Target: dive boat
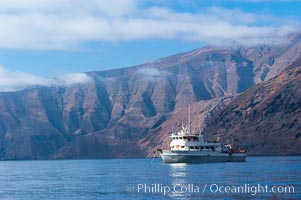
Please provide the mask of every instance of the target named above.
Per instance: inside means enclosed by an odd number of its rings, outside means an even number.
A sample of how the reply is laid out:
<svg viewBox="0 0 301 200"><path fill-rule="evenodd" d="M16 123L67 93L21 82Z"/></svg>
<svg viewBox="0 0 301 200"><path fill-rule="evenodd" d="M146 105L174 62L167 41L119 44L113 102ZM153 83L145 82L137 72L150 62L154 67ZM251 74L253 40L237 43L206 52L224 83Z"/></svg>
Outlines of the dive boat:
<svg viewBox="0 0 301 200"><path fill-rule="evenodd" d="M182 127L182 128L179 132L173 133L169 136L172 140L170 144L170 150L157 149L164 163L202 163L225 162L245 162L246 160L247 152L242 149L233 149L231 144L223 144L218 141L205 141L203 135L196 133L192 133L189 127Z"/></svg>

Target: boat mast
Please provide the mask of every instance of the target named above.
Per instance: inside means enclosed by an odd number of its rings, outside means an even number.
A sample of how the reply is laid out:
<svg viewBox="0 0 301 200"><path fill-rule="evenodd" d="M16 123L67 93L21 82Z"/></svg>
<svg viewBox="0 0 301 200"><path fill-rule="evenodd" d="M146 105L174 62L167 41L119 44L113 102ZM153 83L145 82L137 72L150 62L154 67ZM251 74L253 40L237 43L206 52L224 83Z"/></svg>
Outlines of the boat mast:
<svg viewBox="0 0 301 200"><path fill-rule="evenodd" d="M189 103L189 108L188 113L189 117L188 115L188 130L190 134L191 132L190 123L191 119L190 114L190 105Z"/></svg>
<svg viewBox="0 0 301 200"><path fill-rule="evenodd" d="M184 127L183 116L183 115L182 116L182 126L181 124L183 130Z"/></svg>

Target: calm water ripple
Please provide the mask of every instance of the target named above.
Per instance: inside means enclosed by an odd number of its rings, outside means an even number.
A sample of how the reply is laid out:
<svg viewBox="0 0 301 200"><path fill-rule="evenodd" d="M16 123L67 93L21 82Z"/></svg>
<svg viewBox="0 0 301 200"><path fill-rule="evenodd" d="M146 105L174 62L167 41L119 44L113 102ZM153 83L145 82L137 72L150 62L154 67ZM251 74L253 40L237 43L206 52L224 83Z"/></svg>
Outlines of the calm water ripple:
<svg viewBox="0 0 301 200"><path fill-rule="evenodd" d="M111 159L89 160L66 160L44 161L4 161L0 162L0 199L106 199L301 199L301 156L294 157L248 157L246 163L226 163L204 164L163 164L160 159L155 159L151 165L151 159ZM268 185L269 189L273 186L294 186L294 193L268 193L258 192L254 193L258 184L263 185ZM220 186L242 186L247 185L254 187L248 193L222 192L214 192L215 187L209 188L213 184ZM173 190L164 194L163 188Z"/></svg>

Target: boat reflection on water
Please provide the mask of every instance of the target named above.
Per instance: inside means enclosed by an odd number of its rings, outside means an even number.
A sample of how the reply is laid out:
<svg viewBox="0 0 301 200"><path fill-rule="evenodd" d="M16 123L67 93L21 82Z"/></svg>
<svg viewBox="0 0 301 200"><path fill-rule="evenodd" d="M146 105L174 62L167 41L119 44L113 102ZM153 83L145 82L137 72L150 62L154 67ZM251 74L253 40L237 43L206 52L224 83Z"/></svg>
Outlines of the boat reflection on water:
<svg viewBox="0 0 301 200"><path fill-rule="evenodd" d="M188 164L186 163L173 163L169 164L169 165L171 169L170 177L185 177L187 174L187 170Z"/></svg>
<svg viewBox="0 0 301 200"><path fill-rule="evenodd" d="M188 176L187 170L188 172L188 164L186 163L174 163L167 165L170 166L170 171L169 176L171 180L170 186L171 188L171 192L169 193L168 194L169 197L177 199L189 199L189 198L191 195L188 191L189 188L187 187L191 184L188 182L187 176Z"/></svg>

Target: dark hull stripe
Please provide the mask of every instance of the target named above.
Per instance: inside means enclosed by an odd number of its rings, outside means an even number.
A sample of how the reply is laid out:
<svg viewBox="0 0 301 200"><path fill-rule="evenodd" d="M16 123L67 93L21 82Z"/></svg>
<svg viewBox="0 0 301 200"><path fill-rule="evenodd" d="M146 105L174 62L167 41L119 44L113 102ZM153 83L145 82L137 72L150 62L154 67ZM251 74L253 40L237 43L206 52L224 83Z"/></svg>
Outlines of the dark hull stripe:
<svg viewBox="0 0 301 200"><path fill-rule="evenodd" d="M165 155L161 154L162 159L164 163L206 163L225 162L245 162L246 160L246 156L240 156L242 155L237 156L233 155L225 155L221 156L209 155Z"/></svg>

